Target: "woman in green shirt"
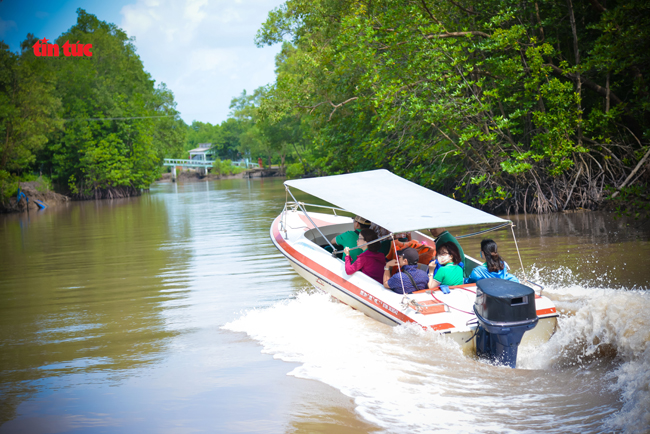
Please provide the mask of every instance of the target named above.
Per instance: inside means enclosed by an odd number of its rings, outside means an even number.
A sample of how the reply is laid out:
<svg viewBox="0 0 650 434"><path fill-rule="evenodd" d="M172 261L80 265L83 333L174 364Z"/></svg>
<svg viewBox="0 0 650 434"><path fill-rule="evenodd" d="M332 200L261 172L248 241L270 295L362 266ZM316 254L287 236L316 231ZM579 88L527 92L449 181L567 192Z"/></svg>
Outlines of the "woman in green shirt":
<svg viewBox="0 0 650 434"><path fill-rule="evenodd" d="M429 280L428 287L430 289L436 288L442 285L451 286L463 284L463 269L458 265L461 261L460 253L456 245L452 242L448 242L443 244L438 248L437 257L438 262L441 266L434 276L433 271L435 264L430 264Z"/></svg>

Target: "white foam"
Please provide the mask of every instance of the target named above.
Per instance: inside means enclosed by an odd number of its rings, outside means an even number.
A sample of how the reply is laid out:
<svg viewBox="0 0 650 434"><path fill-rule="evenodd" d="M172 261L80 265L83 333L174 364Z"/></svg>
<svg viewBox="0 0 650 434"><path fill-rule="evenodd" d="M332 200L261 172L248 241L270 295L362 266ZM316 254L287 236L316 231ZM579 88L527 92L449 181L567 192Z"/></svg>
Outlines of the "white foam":
<svg viewBox="0 0 650 434"><path fill-rule="evenodd" d="M300 292L295 299L282 301L269 308L251 310L222 328L245 333L261 343L264 352L282 360L301 363L288 375L320 381L334 387L354 399L357 412L365 419L390 432L551 432L620 430L630 432L641 432L648 427L650 400L649 298L646 292L587 288L577 286L556 288L549 284L547 292L560 308L572 314L560 317L560 328L549 342L537 348L520 348L519 364L524 370L495 367L463 355L456 344L440 335L424 331L418 327L390 327L379 323L321 293ZM600 371L593 369L587 362L601 353L611 354L611 348L615 349L616 359L606 361L606 378L600 382ZM584 403L574 389L585 389L587 394L620 396L623 403L605 397L594 403ZM584 378L576 378L575 372L583 372Z"/></svg>
<svg viewBox="0 0 650 434"><path fill-rule="evenodd" d="M547 286L546 295L553 299L561 315L558 330L549 342L531 352L529 348L522 351L518 360L521 365L529 368L546 369L556 366L577 365L588 363L599 357L610 358L606 377L613 383L608 387L619 394L624 407L605 421L605 428L632 433L650 433L650 293L645 290L626 290L603 287L591 287L578 283L562 286L552 281ZM567 269L559 270L564 279L570 279L572 273ZM536 278L542 282L542 277L538 274Z"/></svg>

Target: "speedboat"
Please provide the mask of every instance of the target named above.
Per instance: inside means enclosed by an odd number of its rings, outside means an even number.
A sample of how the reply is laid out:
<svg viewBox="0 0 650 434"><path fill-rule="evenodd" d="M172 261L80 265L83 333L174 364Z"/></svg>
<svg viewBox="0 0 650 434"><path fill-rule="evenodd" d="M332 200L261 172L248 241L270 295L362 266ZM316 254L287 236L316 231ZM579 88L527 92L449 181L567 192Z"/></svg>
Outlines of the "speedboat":
<svg viewBox="0 0 650 434"><path fill-rule="evenodd" d="M500 282L467 284L449 287L449 293L428 289L406 294L395 293L362 272L346 275L344 262L330 242L335 236L353 229L353 219L350 214L362 216L392 234L410 233L413 240L432 245L436 241L421 231L433 227L455 228L466 226L488 228L471 235L483 234L489 231L510 227L516 244L512 222L492 215L413 183L386 170L376 170L358 173L284 181L287 198L283 210L271 225L270 236L277 249L287 258L293 269L315 287L330 294L334 298L378 321L390 325L414 324L433 332L443 334L457 342L466 354L486 352L485 333L497 326L506 331L525 325L522 343L539 344L548 340L556 329L558 313L553 302L543 294L543 287L524 279L521 285L497 279L483 280L505 282L506 289ZM311 204L296 200L291 189L297 189L332 205ZM483 263L465 253L465 275ZM510 322L505 321L500 310L504 304L514 312ZM497 336L492 336L492 345L513 346ZM498 315L490 320L490 311ZM428 264L418 264L425 270ZM506 364L515 365L506 360Z"/></svg>

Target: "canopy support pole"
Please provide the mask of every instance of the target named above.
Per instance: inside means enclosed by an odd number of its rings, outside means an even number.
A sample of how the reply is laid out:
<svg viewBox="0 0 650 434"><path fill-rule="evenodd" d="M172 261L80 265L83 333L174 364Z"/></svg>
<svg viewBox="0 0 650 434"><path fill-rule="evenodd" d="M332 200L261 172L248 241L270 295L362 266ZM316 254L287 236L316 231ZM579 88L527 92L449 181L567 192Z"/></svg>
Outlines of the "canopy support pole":
<svg viewBox="0 0 650 434"><path fill-rule="evenodd" d="M462 239L467 238L485 233L497 230L509 225L513 225L511 221L507 221L507 222L500 225L477 232L465 235L456 236L455 238L458 239Z"/></svg>
<svg viewBox="0 0 650 434"><path fill-rule="evenodd" d="M380 242L388 238L392 237L392 234L389 234L382 237L367 243L359 245L355 247L351 247L350 250L359 249L374 243ZM341 253L344 251L338 251L336 250L332 253Z"/></svg>
<svg viewBox="0 0 650 434"><path fill-rule="evenodd" d="M523 263L518 246L518 245L514 231L514 224L510 222L510 226L518 255L521 267L522 267L522 272L524 276L524 280L527 280L525 269Z"/></svg>
<svg viewBox="0 0 650 434"><path fill-rule="evenodd" d="M284 238L286 239L288 238L287 234L286 221L287 203L286 201L282 211L280 222L280 232L284 232Z"/></svg>
<svg viewBox="0 0 650 434"><path fill-rule="evenodd" d="M314 227L327 242L330 246L332 248L333 252L337 250L334 247L324 234L323 234L319 228L313 221L302 204L302 203L298 202L291 192L289 188L285 185L285 189L292 198L294 201L302 211Z"/></svg>

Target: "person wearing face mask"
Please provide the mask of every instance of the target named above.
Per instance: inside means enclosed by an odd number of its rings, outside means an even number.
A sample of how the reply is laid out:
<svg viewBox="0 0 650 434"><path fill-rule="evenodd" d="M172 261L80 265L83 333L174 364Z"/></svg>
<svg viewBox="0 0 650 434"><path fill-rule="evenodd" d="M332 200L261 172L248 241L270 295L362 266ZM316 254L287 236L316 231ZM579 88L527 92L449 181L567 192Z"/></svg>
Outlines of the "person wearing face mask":
<svg viewBox="0 0 650 434"><path fill-rule="evenodd" d="M352 263L349 247L345 247L344 251L345 255L345 272L349 275L355 272L360 271L380 283L383 283L384 266L386 262L384 254L379 251L381 245L377 242L373 243L378 238L376 233L370 229L364 229L360 231L357 241L357 245L361 245L369 243L367 246L356 248L364 251L358 255L356 260Z"/></svg>
<svg viewBox="0 0 650 434"><path fill-rule="evenodd" d="M428 275L429 277L428 288L431 289L443 286L451 286L463 284L463 268L458 265L461 261L461 257L457 247L453 242L449 242L439 245L438 252L437 260L441 267L434 273L435 267L434 262L429 265L430 271Z"/></svg>
<svg viewBox="0 0 650 434"><path fill-rule="evenodd" d="M464 252L462 248L454 236L449 233L445 228L433 228L429 230L431 234L435 239L435 244L438 249L444 244L450 242L455 244L460 254L460 262L465 262L465 257Z"/></svg>
<svg viewBox="0 0 650 434"><path fill-rule="evenodd" d="M480 266L475 267L468 279L465 279L465 283L474 283L482 279L489 278L498 278L519 283L518 279L507 271L509 268L507 264L500 256L497 251L497 244L491 239L484 239L481 243L481 258L485 259L486 262Z"/></svg>

